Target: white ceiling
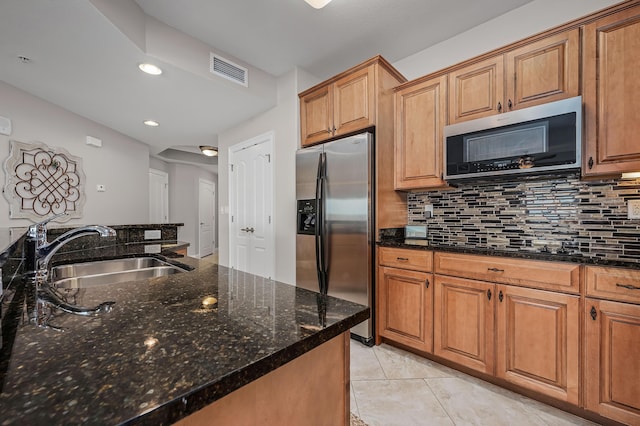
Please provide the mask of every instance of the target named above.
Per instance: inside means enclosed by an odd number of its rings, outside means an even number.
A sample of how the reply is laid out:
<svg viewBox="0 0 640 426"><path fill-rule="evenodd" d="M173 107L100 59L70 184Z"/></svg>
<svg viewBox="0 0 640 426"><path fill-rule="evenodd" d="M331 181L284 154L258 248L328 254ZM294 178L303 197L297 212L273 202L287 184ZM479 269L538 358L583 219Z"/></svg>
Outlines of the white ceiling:
<svg viewBox="0 0 640 426"><path fill-rule="evenodd" d="M274 106L276 101L276 78L298 65L322 80L379 53L392 63L531 1L525 0L334 0L322 10L315 10L302 0L136 0L3 0L0 4L0 80L111 128L149 145L153 155L169 147L188 151L199 145L216 145L218 134ZM208 74L208 51L214 51L249 69L249 89ZM163 76L151 77L140 72L136 65L143 61L152 61L164 68ZM150 129L141 123L150 118L159 121L160 127ZM22 63L17 56L26 56L32 60L28 63Z"/></svg>

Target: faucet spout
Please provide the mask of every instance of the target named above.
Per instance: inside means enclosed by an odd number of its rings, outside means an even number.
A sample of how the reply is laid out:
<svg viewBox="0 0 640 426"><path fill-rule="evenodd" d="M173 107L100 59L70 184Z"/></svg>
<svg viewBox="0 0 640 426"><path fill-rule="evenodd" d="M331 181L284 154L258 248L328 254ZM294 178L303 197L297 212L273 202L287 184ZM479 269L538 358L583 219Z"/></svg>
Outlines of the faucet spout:
<svg viewBox="0 0 640 426"><path fill-rule="evenodd" d="M93 308L89 308L72 305L64 301L47 282L48 264L55 253L67 243L77 238L88 235L97 234L102 237L111 237L116 236L116 231L109 227L100 225L91 225L73 229L61 235L51 242L47 242L46 223L62 215L56 215L42 222L30 226L25 241L25 248L26 268L35 290L36 299L30 318L38 325L47 327L51 314L46 312L56 309L68 313L87 316L110 312L115 302L105 302Z"/></svg>
<svg viewBox="0 0 640 426"><path fill-rule="evenodd" d="M70 241L80 237L90 235L96 233L102 237L112 237L116 235L116 231L109 227L100 225L92 225L73 229L61 235L50 243L46 243L46 236L45 239L45 243L41 245L37 249L37 255L39 259L40 267L46 268L52 256L63 246Z"/></svg>

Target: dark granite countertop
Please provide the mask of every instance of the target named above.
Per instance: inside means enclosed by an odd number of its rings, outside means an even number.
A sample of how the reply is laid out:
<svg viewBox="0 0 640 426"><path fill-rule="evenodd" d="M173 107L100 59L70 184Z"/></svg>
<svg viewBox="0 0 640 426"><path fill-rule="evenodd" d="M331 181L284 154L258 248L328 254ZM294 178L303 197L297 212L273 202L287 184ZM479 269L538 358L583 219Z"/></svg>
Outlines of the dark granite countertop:
<svg viewBox="0 0 640 426"><path fill-rule="evenodd" d="M64 332L36 327L28 323L21 299L24 293L17 285L12 298L4 301L0 358L0 425L47 424L141 424L158 425L171 424L269 372L336 336L369 317L369 308L330 297L323 298L314 292L240 272L193 258L181 258L176 261L194 267L193 271L145 280L77 290L71 295L79 305L90 306L109 300L116 300L113 311L97 317L84 317L59 314L50 323L65 328ZM113 256L105 249L87 253L86 259ZM217 297L217 304L208 307L202 302L208 297ZM129 246L117 255L132 256L134 250Z"/></svg>
<svg viewBox="0 0 640 426"><path fill-rule="evenodd" d="M577 263L589 265L608 266L623 267L635 269L640 269L640 263L618 261L584 256L579 253L558 253L522 250L516 251L499 250L487 248L441 245L430 242L421 244L405 242L405 239L384 239L375 243L381 247L386 247L405 248L419 250L430 250L446 252L506 257L548 261L553 261Z"/></svg>

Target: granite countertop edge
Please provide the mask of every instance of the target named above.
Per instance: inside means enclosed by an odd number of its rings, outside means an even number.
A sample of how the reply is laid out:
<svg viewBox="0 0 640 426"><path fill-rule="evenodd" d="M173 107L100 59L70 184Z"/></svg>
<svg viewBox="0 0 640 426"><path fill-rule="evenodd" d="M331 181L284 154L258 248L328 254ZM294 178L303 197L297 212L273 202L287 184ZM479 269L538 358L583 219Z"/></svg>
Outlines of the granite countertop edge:
<svg viewBox="0 0 640 426"><path fill-rule="evenodd" d="M633 269L640 269L640 264L632 262L620 261L582 256L581 254L564 254L533 252L524 250L520 251L515 251L497 250L486 248L465 247L434 244L430 242L424 245L404 242L404 240L392 239L377 241L376 245L380 247L400 248L416 250L426 250L467 254L515 258L544 261L566 262L597 266L602 266L619 267Z"/></svg>
<svg viewBox="0 0 640 426"><path fill-rule="evenodd" d="M178 398L167 402L140 416L121 423L121 425L145 425L154 426L164 424L172 424L200 410L246 385L264 376L345 332L371 316L368 309L353 315L285 348L271 354L257 361L231 373L219 380L204 385Z"/></svg>

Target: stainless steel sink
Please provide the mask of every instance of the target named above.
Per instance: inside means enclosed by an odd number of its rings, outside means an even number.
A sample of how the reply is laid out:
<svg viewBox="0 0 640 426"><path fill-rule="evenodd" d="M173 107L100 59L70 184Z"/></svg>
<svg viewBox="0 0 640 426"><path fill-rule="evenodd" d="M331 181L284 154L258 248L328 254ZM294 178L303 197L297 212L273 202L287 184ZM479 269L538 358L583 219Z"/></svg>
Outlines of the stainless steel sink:
<svg viewBox="0 0 640 426"><path fill-rule="evenodd" d="M52 268L50 274L51 285L56 288L85 288L125 282L169 275L184 272L188 270L152 257L143 257L141 258L128 258L100 261L63 265Z"/></svg>

